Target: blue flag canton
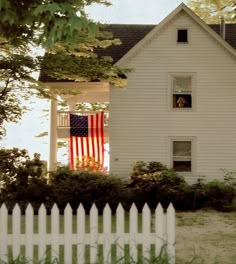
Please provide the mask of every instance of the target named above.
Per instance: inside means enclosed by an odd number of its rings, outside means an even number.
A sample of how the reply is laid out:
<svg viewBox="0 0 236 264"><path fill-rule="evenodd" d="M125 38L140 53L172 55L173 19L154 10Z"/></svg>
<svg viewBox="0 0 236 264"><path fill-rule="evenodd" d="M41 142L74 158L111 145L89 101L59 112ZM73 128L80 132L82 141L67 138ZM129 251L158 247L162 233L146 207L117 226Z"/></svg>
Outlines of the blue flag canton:
<svg viewBox="0 0 236 264"><path fill-rule="evenodd" d="M72 136L83 137L87 137L88 135L88 116L81 116L73 114L70 114L70 135Z"/></svg>

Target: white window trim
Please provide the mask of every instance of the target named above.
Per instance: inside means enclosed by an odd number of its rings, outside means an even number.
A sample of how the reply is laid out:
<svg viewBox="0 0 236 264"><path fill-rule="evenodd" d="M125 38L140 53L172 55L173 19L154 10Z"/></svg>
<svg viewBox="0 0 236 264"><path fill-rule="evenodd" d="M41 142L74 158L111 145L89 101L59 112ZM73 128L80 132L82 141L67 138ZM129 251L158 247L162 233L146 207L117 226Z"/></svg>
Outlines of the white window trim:
<svg viewBox="0 0 236 264"><path fill-rule="evenodd" d="M190 72L172 72L168 74L168 88L169 86L168 93L168 107L170 111L179 112L186 112L191 111L189 112L196 111L196 73ZM190 108L184 108L186 107L180 108L176 107L175 109L173 106L173 87L174 77L191 77L191 82L192 86L191 87L192 103L192 107Z"/></svg>
<svg viewBox="0 0 236 264"><path fill-rule="evenodd" d="M194 175L196 170L196 151L197 141L196 137L192 136L173 136L169 137L169 157L170 163L169 161L170 167L173 167L173 142L176 141L190 141L191 143L191 172L177 172L180 174L184 176L190 175Z"/></svg>

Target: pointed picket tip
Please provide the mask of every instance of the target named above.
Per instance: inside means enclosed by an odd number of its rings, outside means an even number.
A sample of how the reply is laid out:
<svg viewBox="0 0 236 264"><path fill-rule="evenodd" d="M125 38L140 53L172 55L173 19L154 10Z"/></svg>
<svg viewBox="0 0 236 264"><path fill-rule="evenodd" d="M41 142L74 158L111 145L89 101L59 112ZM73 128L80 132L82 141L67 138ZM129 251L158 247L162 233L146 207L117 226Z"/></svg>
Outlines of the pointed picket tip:
<svg viewBox="0 0 236 264"><path fill-rule="evenodd" d="M122 209L123 210L124 209L122 204L120 203L119 203L116 210L121 210Z"/></svg>
<svg viewBox="0 0 236 264"><path fill-rule="evenodd" d="M130 211L137 211L137 207L136 207L135 203L133 203L130 209Z"/></svg>
<svg viewBox="0 0 236 264"><path fill-rule="evenodd" d="M39 208L39 212L44 211L46 211L46 208L44 204L42 203Z"/></svg>
<svg viewBox="0 0 236 264"><path fill-rule="evenodd" d="M18 203L17 202L13 208L13 212L16 211L21 211L21 210Z"/></svg>
<svg viewBox="0 0 236 264"><path fill-rule="evenodd" d="M80 203L79 207L77 209L77 214L78 216L83 215L84 216L85 215L85 211L84 207L82 203Z"/></svg>
<svg viewBox="0 0 236 264"><path fill-rule="evenodd" d="M161 203L158 203L158 206L157 206L155 211L158 213L163 213L164 211L163 207L162 207Z"/></svg>
<svg viewBox="0 0 236 264"><path fill-rule="evenodd" d="M80 211L85 211L84 207L82 203L80 203L78 209L77 207L77 212Z"/></svg>
<svg viewBox="0 0 236 264"><path fill-rule="evenodd" d="M58 206L55 202L52 207L52 210L59 210Z"/></svg>
<svg viewBox="0 0 236 264"><path fill-rule="evenodd" d="M121 203L119 203L117 208L116 209L116 214L124 214L124 209Z"/></svg>
<svg viewBox="0 0 236 264"><path fill-rule="evenodd" d="M96 211L97 209L96 205L97 204L93 203L91 208L90 211L91 212L92 211Z"/></svg>
<svg viewBox="0 0 236 264"><path fill-rule="evenodd" d="M167 209L167 212L171 212L171 211L175 212L175 211L174 207L172 203L170 203Z"/></svg>
<svg viewBox="0 0 236 264"><path fill-rule="evenodd" d="M108 203L107 202L103 210L104 214L106 212L111 212L111 209Z"/></svg>
<svg viewBox="0 0 236 264"><path fill-rule="evenodd" d="M0 208L0 211L3 212L7 212L8 210L5 203L3 203Z"/></svg>
<svg viewBox="0 0 236 264"><path fill-rule="evenodd" d="M67 212L72 212L72 209L69 203L68 202L64 210L65 214Z"/></svg>
<svg viewBox="0 0 236 264"><path fill-rule="evenodd" d="M33 208L31 204L29 202L26 208L26 212L33 212Z"/></svg>
<svg viewBox="0 0 236 264"><path fill-rule="evenodd" d="M148 211L149 213L150 209L147 203L145 203L143 207L142 212L147 212Z"/></svg>
<svg viewBox="0 0 236 264"><path fill-rule="evenodd" d="M14 221L14 218L20 215L21 214L21 210L18 204L18 202L14 207L12 212L13 218Z"/></svg>

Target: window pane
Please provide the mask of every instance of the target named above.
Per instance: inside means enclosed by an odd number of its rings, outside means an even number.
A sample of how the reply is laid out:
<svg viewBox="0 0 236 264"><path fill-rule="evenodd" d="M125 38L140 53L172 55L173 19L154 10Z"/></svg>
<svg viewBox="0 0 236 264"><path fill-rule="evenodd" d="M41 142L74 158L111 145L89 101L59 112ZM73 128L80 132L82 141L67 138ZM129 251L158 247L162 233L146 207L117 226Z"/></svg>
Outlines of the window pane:
<svg viewBox="0 0 236 264"><path fill-rule="evenodd" d="M173 96L173 108L191 108L192 106L192 96L188 94L176 95L175 93Z"/></svg>
<svg viewBox="0 0 236 264"><path fill-rule="evenodd" d="M189 76L187 77L173 77L173 91L174 93L191 92L191 77Z"/></svg>
<svg viewBox="0 0 236 264"><path fill-rule="evenodd" d="M173 144L173 154L174 158L176 156L180 157L178 156L187 157L191 157L191 141L174 141Z"/></svg>
<svg viewBox="0 0 236 264"><path fill-rule="evenodd" d="M188 42L188 30L186 29L179 29L178 31L177 42Z"/></svg>
<svg viewBox="0 0 236 264"><path fill-rule="evenodd" d="M180 172L191 172L191 161L173 161L173 167L175 171Z"/></svg>

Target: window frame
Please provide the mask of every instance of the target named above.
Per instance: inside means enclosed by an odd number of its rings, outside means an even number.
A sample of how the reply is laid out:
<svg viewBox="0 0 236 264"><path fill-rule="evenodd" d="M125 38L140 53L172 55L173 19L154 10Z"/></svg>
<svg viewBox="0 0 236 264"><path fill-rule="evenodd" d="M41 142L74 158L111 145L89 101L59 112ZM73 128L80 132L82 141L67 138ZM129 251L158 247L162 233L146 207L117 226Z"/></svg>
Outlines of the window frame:
<svg viewBox="0 0 236 264"><path fill-rule="evenodd" d="M196 109L196 75L195 73L185 72L176 72L174 73L170 73L168 74L169 90L169 109L172 111L195 111ZM181 77L185 78L190 77L191 79L191 93L187 92L182 92L183 95L191 95L191 107L174 107L174 95L180 95L182 94L178 92L174 93L174 86L175 78L179 78L177 77Z"/></svg>
<svg viewBox="0 0 236 264"><path fill-rule="evenodd" d="M181 45L182 44L187 45L185 44L189 44L189 29L185 27L179 27L178 29L177 27L176 34L176 43ZM179 33L182 29L182 31L185 30L186 30L187 34L187 41L178 41L179 39Z"/></svg>
<svg viewBox="0 0 236 264"><path fill-rule="evenodd" d="M193 175L195 171L196 165L196 137L184 136L182 137L170 137L170 165L173 169L174 167L174 157L173 153L174 149L174 142L191 142L191 160L190 158L191 164L191 171L175 171L178 173L184 175Z"/></svg>

